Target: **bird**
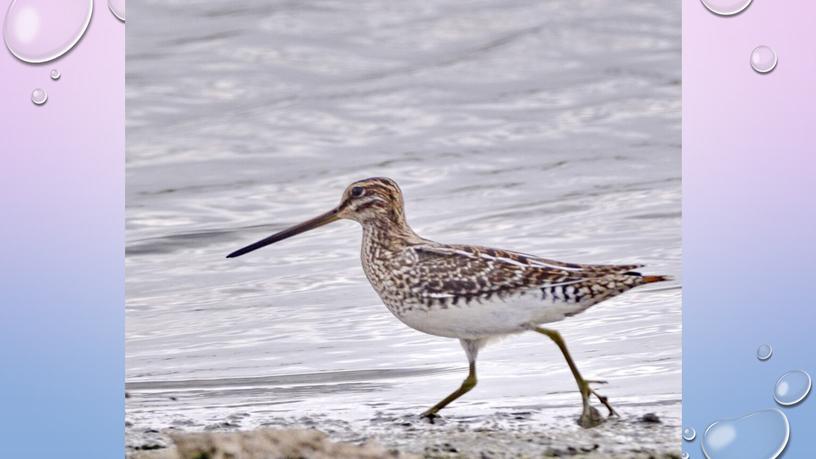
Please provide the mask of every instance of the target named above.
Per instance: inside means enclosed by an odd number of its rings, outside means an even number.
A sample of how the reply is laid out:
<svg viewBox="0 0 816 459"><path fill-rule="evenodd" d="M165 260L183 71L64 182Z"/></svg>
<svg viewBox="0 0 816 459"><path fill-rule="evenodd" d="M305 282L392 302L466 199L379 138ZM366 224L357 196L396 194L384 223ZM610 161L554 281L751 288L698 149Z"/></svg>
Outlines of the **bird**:
<svg viewBox="0 0 816 459"><path fill-rule="evenodd" d="M365 276L388 310L405 325L424 333L441 337L458 339L468 359L468 375L456 390L419 416L433 420L443 408L473 389L477 384L476 361L480 350L490 342L506 336L527 332L536 332L552 340L563 355L580 392L583 407L576 423L585 428L595 427L606 420L590 402L593 396L608 409L608 417L619 416L606 397L598 393L591 385L606 382L584 379L573 359L561 334L556 330L544 326L576 315L599 303L638 286L670 280L670 276L640 274L641 264L580 264L557 261L523 253L474 245L444 244L421 237L409 225L405 217L403 193L395 180L383 177L374 177L353 182L344 190L339 204L327 212L230 253L226 258L235 258L269 245L339 220L353 220L362 226L361 262Z"/></svg>

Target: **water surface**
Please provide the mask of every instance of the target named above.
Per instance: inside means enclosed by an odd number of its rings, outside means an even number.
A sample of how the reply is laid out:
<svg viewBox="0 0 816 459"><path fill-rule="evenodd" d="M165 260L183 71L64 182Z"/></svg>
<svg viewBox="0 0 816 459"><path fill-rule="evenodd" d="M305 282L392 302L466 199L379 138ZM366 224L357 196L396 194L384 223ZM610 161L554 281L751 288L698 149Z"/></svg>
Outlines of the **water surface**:
<svg viewBox="0 0 816 459"><path fill-rule="evenodd" d="M483 244L581 263L647 263L649 272L680 276L680 2L537 1L533 0L403 2L154 0L129 4L127 59L127 418L134 428L248 428L289 419L332 419L358 431L368 429L372 419L417 414L456 388L466 373L466 360L458 342L414 332L390 315L366 281L359 263L361 231L355 223L341 222L231 261L226 253L336 205L344 187L353 180L376 175L394 177L406 193L408 222L423 236L443 242ZM610 381L602 389L625 416L655 411L680 430L680 280L658 288L640 288L558 324L585 376ZM485 349L479 358L479 386L445 413L459 419L520 410L537 414L524 422L541 426L562 411L578 415L580 400L569 372L556 347L544 337L530 334L512 337Z"/></svg>

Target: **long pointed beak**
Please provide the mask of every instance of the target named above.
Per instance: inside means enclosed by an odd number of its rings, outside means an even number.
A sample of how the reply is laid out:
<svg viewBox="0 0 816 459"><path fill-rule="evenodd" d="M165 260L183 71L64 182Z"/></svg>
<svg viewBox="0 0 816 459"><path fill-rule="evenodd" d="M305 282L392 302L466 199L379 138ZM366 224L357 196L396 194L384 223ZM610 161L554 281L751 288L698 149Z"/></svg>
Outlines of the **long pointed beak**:
<svg viewBox="0 0 816 459"><path fill-rule="evenodd" d="M339 220L337 207L330 211L304 222L286 229L254 243L228 254L226 258L234 258L299 234L325 225L332 222Z"/></svg>

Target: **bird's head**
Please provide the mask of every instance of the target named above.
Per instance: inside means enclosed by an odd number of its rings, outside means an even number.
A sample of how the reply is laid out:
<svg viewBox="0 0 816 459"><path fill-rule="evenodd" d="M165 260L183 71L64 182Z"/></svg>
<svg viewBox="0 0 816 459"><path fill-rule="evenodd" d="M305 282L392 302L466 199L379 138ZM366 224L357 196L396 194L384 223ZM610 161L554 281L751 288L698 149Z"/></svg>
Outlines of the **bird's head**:
<svg viewBox="0 0 816 459"><path fill-rule="evenodd" d="M402 193L396 182L389 178L375 177L354 182L346 188L338 206L321 215L281 231L229 254L226 258L234 258L282 240L341 219L353 220L363 225L392 224L399 226L405 225Z"/></svg>
<svg viewBox="0 0 816 459"><path fill-rule="evenodd" d="M396 182L388 178L375 177L355 182L348 186L343 194L340 204L337 208L338 217L355 221L362 224L371 223L378 221L388 220L398 222L403 216L403 200L402 193Z"/></svg>

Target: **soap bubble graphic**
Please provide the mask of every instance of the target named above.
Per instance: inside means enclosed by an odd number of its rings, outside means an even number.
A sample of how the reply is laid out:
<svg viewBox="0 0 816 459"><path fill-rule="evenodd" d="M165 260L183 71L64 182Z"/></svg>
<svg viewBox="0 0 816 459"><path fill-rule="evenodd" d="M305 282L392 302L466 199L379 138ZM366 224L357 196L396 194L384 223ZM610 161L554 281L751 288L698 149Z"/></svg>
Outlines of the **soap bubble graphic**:
<svg viewBox="0 0 816 459"><path fill-rule="evenodd" d="M773 354L773 350L771 346L767 344L762 344L757 348L756 355L759 360L764 361L768 360Z"/></svg>
<svg viewBox="0 0 816 459"><path fill-rule="evenodd" d="M811 376L806 372L802 370L793 370L782 375L777 381L774 392L774 398L777 403L784 406L790 406L798 404L806 398L811 390L812 384Z"/></svg>
<svg viewBox="0 0 816 459"><path fill-rule="evenodd" d="M682 451L681 454L681 459L689 459L690 457L688 452L684 451Z"/></svg>
<svg viewBox="0 0 816 459"><path fill-rule="evenodd" d="M745 10L752 2L752 0L701 0L704 6L712 13L723 16L728 16L737 14Z"/></svg>
<svg viewBox="0 0 816 459"><path fill-rule="evenodd" d="M696 430L692 427L688 427L683 429L682 434L682 438L687 441L693 441L696 437Z"/></svg>
<svg viewBox="0 0 816 459"><path fill-rule="evenodd" d="M36 105L43 105L47 101L48 97L47 92L41 88L37 88L32 91L31 97L31 101Z"/></svg>
<svg viewBox="0 0 816 459"><path fill-rule="evenodd" d="M707 459L742 459L750 457L759 457L773 459L777 458L785 448L788 442L790 434L790 428L788 420L784 414L779 409L768 409L754 412L739 418L716 421L707 427L702 438L702 450Z"/></svg>
<svg viewBox="0 0 816 459"><path fill-rule="evenodd" d="M751 66L756 72L764 74L773 71L777 65L778 59L776 53L769 46L762 45L755 48L751 53L750 62Z"/></svg>
<svg viewBox="0 0 816 459"><path fill-rule="evenodd" d="M125 0L108 0L108 6L113 15L118 19L125 22L125 10L126 12L125 4Z"/></svg>
<svg viewBox="0 0 816 459"><path fill-rule="evenodd" d="M61 74L58 69L52 69L50 72L50 78L53 80L59 80L59 79L61 76Z"/></svg>
<svg viewBox="0 0 816 459"><path fill-rule="evenodd" d="M3 35L6 46L13 55L24 62L33 63L48 62L61 56L71 49L82 37L90 22L93 9L93 0L13 0L8 8L3 27Z"/></svg>

